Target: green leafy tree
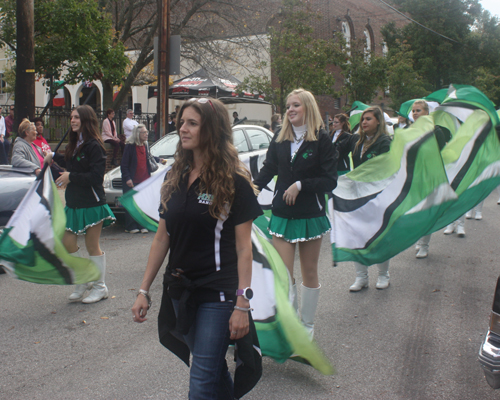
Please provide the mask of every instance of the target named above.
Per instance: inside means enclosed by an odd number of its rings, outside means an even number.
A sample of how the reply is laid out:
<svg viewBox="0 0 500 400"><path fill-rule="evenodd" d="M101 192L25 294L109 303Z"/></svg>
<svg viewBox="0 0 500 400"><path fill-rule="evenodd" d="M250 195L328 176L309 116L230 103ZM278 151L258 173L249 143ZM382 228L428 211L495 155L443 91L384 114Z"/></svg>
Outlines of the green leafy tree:
<svg viewBox="0 0 500 400"><path fill-rule="evenodd" d="M128 60L124 53L124 46L120 42L112 45L114 34L109 16L103 12L95 1L57 0L35 0L35 72L47 88L52 98L60 87L54 81L61 81L65 84L74 84L83 80L99 80L105 79L116 84L122 80ZM16 2L8 0L0 0L0 7L2 11L2 22L0 26L0 46L8 46L15 54L23 49L16 48Z"/></svg>
<svg viewBox="0 0 500 400"><path fill-rule="evenodd" d="M391 102L390 107L394 110L399 110L401 104L406 101L413 98L420 98L430 93L429 89L425 87L425 83L421 76L414 70L413 53L407 43L400 43L399 39L391 44L391 49L387 55L387 68L386 72L387 78L387 86Z"/></svg>
<svg viewBox="0 0 500 400"><path fill-rule="evenodd" d="M364 103L370 103L375 96L380 88L384 88L387 84L386 75L387 61L385 57L374 54L370 49L365 49L365 41L352 40L349 47L343 46L344 61L340 65L344 79L344 89L349 97L349 105L356 101L360 101Z"/></svg>
<svg viewBox="0 0 500 400"><path fill-rule="evenodd" d="M413 23L409 23L400 29L392 31L393 37L384 36L390 49L397 39L408 44L413 52L413 67L431 87L431 90L436 90L455 82L466 83L470 82L471 66L471 58L476 50L465 47L475 21L481 13L481 6L478 0L392 0L403 11L410 14L411 18L421 24ZM432 30L424 29L422 25Z"/></svg>
<svg viewBox="0 0 500 400"><path fill-rule="evenodd" d="M264 62L260 64L261 70L269 69L273 72L271 78L266 75L249 75L242 83L238 89L256 91L265 95L267 100L284 112L286 97L291 91L300 87L307 89L316 95L328 95L337 97L338 94L334 88L335 80L332 64L338 63L342 54L339 43L332 39L328 40L319 39L315 37L312 25L314 19L319 16L304 6L304 2L293 0L284 0L282 13L278 15L268 33L270 63Z"/></svg>
<svg viewBox="0 0 500 400"><path fill-rule="evenodd" d="M474 86L481 90L485 95L489 97L492 102L496 104L497 108L500 104L500 74L497 69L496 72L491 69L484 67L480 67L476 72L476 76L474 82Z"/></svg>

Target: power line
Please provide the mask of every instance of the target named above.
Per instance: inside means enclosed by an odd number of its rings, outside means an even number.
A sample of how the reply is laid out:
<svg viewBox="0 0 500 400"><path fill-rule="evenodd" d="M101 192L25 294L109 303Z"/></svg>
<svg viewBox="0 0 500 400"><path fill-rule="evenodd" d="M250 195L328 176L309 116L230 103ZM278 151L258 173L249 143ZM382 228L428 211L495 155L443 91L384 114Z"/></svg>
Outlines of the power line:
<svg viewBox="0 0 500 400"><path fill-rule="evenodd" d="M461 43L457 41L439 33L425 26L409 17L384 1L382 0L378 0L388 7L395 11L402 16L412 22L429 31L455 43L461 44Z"/></svg>

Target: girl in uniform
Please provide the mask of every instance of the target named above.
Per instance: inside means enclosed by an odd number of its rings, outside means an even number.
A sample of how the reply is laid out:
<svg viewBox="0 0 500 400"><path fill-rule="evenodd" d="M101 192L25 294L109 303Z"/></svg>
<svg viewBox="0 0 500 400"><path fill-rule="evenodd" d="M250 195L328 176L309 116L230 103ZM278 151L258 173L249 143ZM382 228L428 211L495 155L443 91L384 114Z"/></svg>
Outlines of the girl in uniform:
<svg viewBox="0 0 500 400"><path fill-rule="evenodd" d="M332 228L326 215L325 194L336 188L337 176L336 168L337 156L327 132L323 128L323 122L315 99L311 92L299 88L289 94L286 101L286 114L281 131L275 135L269 147L264 165L254 183L261 191L276 174L277 178L271 218L268 229L273 237L273 244L287 267L293 283L292 294L295 309L298 309L297 290L294 280L294 266L295 250L298 243L302 277L302 288L300 314L302 322L312 337L316 310L321 286L318 277L318 262L322 238Z"/></svg>
<svg viewBox="0 0 500 400"><path fill-rule="evenodd" d="M353 167L357 167L366 161L374 157L389 151L391 139L387 133L383 111L379 107L375 106L364 110L361 117L360 126L357 134L353 135L350 140L350 146L352 153ZM356 277L354 284L350 286L350 291L359 291L368 285L368 267L355 261ZM383 263L377 264L378 270L378 279L376 285L376 289L386 289L389 285L389 259Z"/></svg>
<svg viewBox="0 0 500 400"><path fill-rule="evenodd" d="M58 164L65 169L55 181L56 185L62 188L66 188L65 193L66 205L65 209L67 221L63 243L68 252L80 257L77 241L77 235L85 235L85 242L89 257L98 267L101 275L97 281L87 284L77 285L74 292L69 297L70 301L77 301L82 300L83 303L93 303L108 298L108 289L105 283L106 263L105 253L101 250L99 242L102 228L111 225L116 219L106 202L103 185L106 163L106 154L99 129L97 117L93 109L87 105L82 105L73 110L71 114L71 130L64 156L57 154L53 156ZM87 289L91 289L90 293L84 298Z"/></svg>

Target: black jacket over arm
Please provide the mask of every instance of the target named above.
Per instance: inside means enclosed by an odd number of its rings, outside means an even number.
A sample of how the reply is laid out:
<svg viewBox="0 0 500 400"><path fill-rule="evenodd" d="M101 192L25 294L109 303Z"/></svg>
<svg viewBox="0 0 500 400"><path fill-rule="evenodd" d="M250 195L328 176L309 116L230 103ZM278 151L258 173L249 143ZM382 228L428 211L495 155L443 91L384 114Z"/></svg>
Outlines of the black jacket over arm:
<svg viewBox="0 0 500 400"><path fill-rule="evenodd" d="M334 148L338 153L337 172L343 172L350 171L350 165L349 154L351 151L350 143L350 139L352 135L348 132L342 131L337 138L337 140L333 144Z"/></svg>
<svg viewBox="0 0 500 400"><path fill-rule="evenodd" d="M66 205L71 208L85 208L94 207L106 204L105 194L103 186L103 180L105 172L106 160L106 151L96 139L92 139L82 145L78 152L72 156L69 160L65 160L64 156L57 154L54 157L56 162L70 173L69 177L70 181L66 189Z"/></svg>
<svg viewBox="0 0 500 400"><path fill-rule="evenodd" d="M319 130L317 141L303 141L292 163L291 160L291 142L286 140L280 143L276 142L278 132L271 142L264 164L254 183L260 190L265 187L274 176L278 175L273 201L273 214L282 218L292 219L315 218L325 215L325 193L332 191L337 185L337 173L336 168L338 155L331 143L330 136L323 130ZM283 200L284 191L296 181L300 181L302 186L301 190L296 199L295 205L289 207Z"/></svg>

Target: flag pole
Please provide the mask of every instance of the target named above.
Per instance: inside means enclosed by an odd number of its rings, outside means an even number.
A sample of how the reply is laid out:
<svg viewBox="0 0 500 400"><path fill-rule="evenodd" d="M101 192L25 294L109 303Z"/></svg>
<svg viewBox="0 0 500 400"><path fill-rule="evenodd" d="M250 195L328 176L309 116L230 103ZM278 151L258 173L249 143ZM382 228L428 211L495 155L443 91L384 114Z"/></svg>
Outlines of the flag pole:
<svg viewBox="0 0 500 400"><path fill-rule="evenodd" d="M54 150L54 153L57 153L58 150L64 141L71 130L71 125L61 139L58 144ZM45 173L48 166L48 165L45 161L41 171L36 178L36 180L40 180ZM82 105L87 105L87 104L92 96L95 92L97 88L95 84L91 91Z"/></svg>

